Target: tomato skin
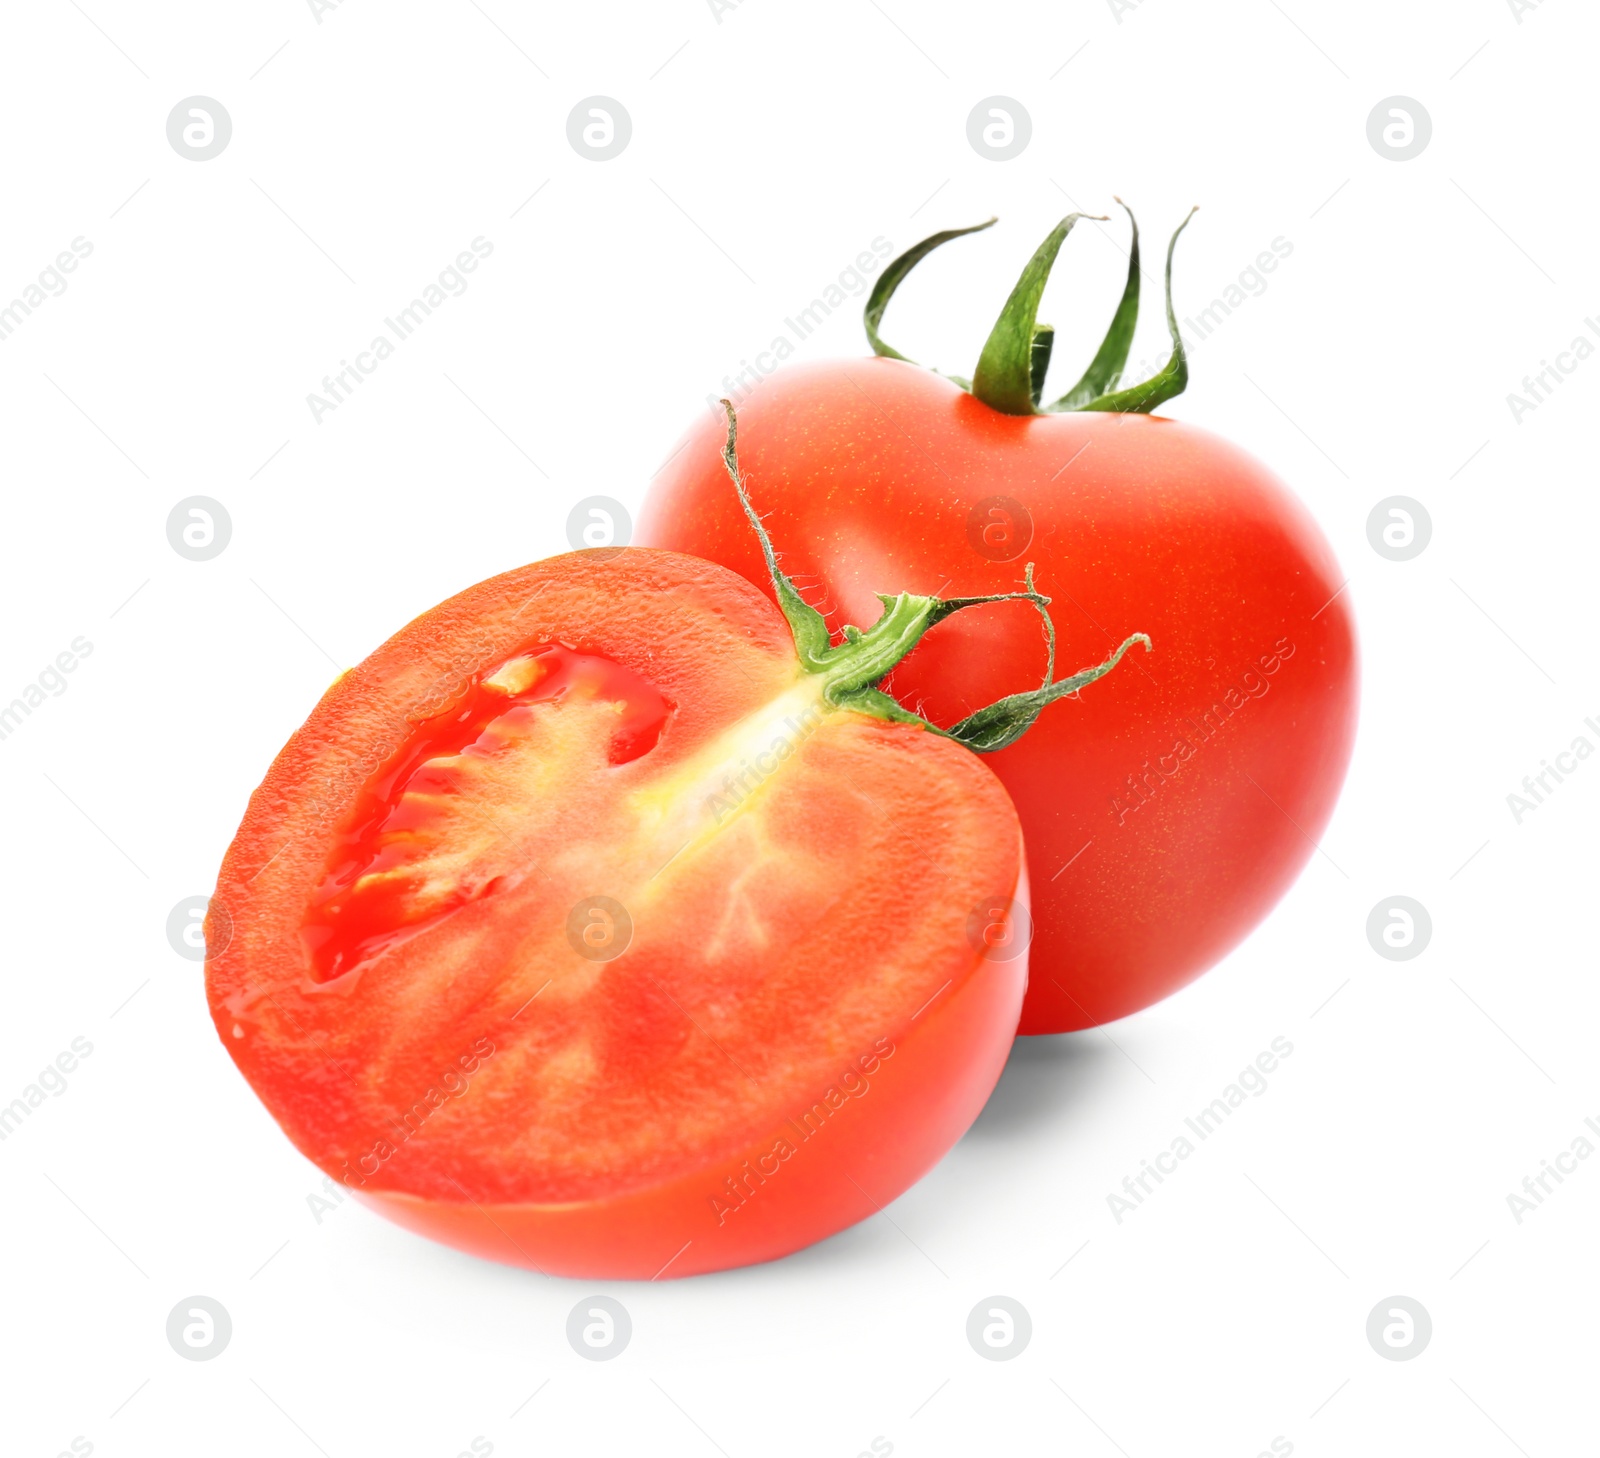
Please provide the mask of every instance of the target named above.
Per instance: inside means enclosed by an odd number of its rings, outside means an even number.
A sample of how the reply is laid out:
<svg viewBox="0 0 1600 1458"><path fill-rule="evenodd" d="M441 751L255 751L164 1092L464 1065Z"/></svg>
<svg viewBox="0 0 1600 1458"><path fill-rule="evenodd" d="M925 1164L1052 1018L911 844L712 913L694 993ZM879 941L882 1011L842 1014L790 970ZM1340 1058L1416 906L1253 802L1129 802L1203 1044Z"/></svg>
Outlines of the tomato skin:
<svg viewBox="0 0 1600 1458"><path fill-rule="evenodd" d="M376 770L483 675L532 642L562 641L646 678L674 707L653 749L602 771L639 789L650 772L670 775L801 675L790 633L776 607L732 571L673 553L635 550L569 554L480 583L418 618L332 686L268 771L224 860L208 917L207 993L218 1037L295 1146L365 1202L409 1228L486 1257L573 1277L675 1277L774 1258L829 1236L894 1199L938 1160L976 1118L1004 1067L1023 999L1027 957L990 958L972 932L973 909L1018 896L1027 872L1013 805L979 758L926 730L841 710L817 723L750 812L770 841L810 846L843 895L819 907L763 904L759 939L769 958L748 955L736 926L721 960L691 935L661 954L659 929L693 928L697 911L731 906L726 888L761 865L737 864L722 842L657 867L672 895L634 903L634 945L602 971L612 982L595 1019L598 1075L577 1100L576 1163L552 1172L517 1139L545 1127L551 1062L540 1063L518 1033L600 969L573 950L509 997L499 960L476 952L522 941L536 926L512 916L494 930L490 900L473 903L352 968L320 976L302 939L307 917ZM662 990L682 1043L707 1042L692 1080L657 1070L679 1047L656 1037L630 987ZM714 1128L701 1142L678 1144L610 1102L613 1094L658 1111L684 1105ZM721 1043L718 1001L753 1008L745 1042ZM608 1118L651 1159L603 1163ZM598 818L561 825L558 851L598 834ZM864 824L879 852L857 857L848 849ZM849 794L811 794L819 778L836 775ZM805 883L806 868L783 861L775 874ZM815 1008L787 993L792 985L815 988ZM747 984L728 982L727 966L754 969ZM571 897L547 897L558 927ZM752 1181L734 1201L726 1180ZM805 1122L819 1098L830 1110Z"/></svg>
<svg viewBox="0 0 1600 1458"><path fill-rule="evenodd" d="M1146 631L1154 642L1072 701L1053 705L1018 743L985 759L1011 793L1023 825L1034 893L1030 983L1019 1032L1051 1033L1098 1025L1147 1007L1190 981L1243 939L1294 881L1328 822L1348 764L1357 720L1357 650L1348 592L1330 547L1306 509L1261 463L1204 430L1165 418L1088 412L1026 417L999 414L933 372L893 359L795 365L765 380L739 407L741 464L785 569L835 629L876 619L878 591L972 595L1012 590L1031 560L1060 632L1057 677L1097 661L1129 633ZM935 627L886 685L903 702L945 725L1001 695L1037 686L1045 660L1038 619L1022 604L968 611ZM692 428L652 484L637 539L716 560L761 584L765 574L720 464L721 423L709 416ZM1012 560L992 562L973 548L968 522L980 503L998 495L1019 501L1032 517L1032 542Z"/></svg>

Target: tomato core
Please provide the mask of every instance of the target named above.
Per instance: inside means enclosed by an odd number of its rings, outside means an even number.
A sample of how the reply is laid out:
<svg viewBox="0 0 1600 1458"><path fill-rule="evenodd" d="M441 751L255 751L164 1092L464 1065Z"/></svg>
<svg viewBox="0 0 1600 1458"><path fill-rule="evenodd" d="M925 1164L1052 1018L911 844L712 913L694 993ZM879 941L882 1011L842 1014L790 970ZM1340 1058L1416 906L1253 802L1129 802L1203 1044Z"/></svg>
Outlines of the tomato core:
<svg viewBox="0 0 1600 1458"><path fill-rule="evenodd" d="M420 906L400 888L385 890L384 877L414 860L419 842L438 830L446 808L472 793L472 762L494 757L532 729L535 716L568 699L609 703L617 717L606 756L612 766L636 760L655 747L674 705L642 676L604 656L549 643L533 645L471 678L445 711L416 723L410 736L368 779L335 833L322 880L314 891L301 933L313 981L324 984L344 974L398 938L433 923L465 903L496 892L506 877L454 886L448 897Z"/></svg>

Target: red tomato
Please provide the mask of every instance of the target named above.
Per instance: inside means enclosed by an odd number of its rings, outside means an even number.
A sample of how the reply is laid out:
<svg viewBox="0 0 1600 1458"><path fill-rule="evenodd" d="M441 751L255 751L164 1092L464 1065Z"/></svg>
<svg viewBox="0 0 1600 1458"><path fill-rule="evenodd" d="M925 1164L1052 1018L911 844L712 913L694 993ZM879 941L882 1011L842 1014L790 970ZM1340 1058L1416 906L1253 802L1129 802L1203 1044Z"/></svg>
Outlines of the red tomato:
<svg viewBox="0 0 1600 1458"><path fill-rule="evenodd" d="M479 584L420 617L334 684L273 764L225 858L207 922L209 1002L220 1039L300 1151L398 1223L471 1252L557 1274L623 1278L687 1275L781 1256L872 1214L924 1173L970 1125L1002 1071L1027 979L1025 948L1005 944L1007 910L1025 878L1019 828L1007 794L978 758L950 739L843 704L837 666L805 669L783 615L728 569L667 552L631 550L568 554Z"/></svg>
<svg viewBox="0 0 1600 1458"><path fill-rule="evenodd" d="M1050 332L1033 324L1039 294L1069 218L1034 257L980 361L973 386L1009 409L993 409L960 383L892 357L791 367L762 382L739 408L745 474L787 571L834 628L875 617L877 592L898 589L965 595L1015 588L1027 562L1037 563L1037 589L1054 601L1066 666L1097 659L1132 632L1147 632L1154 644L1080 701L1051 705L1024 738L987 759L1017 803L1033 886L1031 976L1019 1031L1041 1034L1094 1026L1139 1010L1186 984L1236 944L1291 885L1328 821L1351 753L1357 710L1356 644L1342 575L1315 521L1280 481L1244 452L1192 425L1136 412L1180 391L1187 373L1175 332L1174 362L1146 386L1113 395L1137 313L1137 240L1124 304L1086 380L1047 413L1037 412ZM1017 604L938 624L885 687L938 725L952 724L985 701L1037 685L1046 659L1038 618ZM638 540L706 557L763 583L762 563L717 460L720 422L695 425L653 483ZM943 233L891 264L868 306L868 335L883 354L875 327L894 285Z"/></svg>

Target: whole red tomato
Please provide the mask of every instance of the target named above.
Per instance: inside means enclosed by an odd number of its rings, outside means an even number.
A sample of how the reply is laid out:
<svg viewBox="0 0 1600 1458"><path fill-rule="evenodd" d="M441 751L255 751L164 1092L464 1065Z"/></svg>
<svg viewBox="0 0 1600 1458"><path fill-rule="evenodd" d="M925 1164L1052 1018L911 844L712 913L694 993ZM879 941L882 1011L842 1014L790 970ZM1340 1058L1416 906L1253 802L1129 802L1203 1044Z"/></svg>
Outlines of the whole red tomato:
<svg viewBox="0 0 1600 1458"><path fill-rule="evenodd" d="M975 596L1015 588L1027 562L1037 564L1037 590L1053 600L1065 667L1096 661L1135 631L1154 641L1090 694L1046 708L1030 732L987 760L1013 798L1024 829L1035 935L1021 1033L1048 1033L1094 1026L1149 1006L1198 975L1244 937L1292 883L1325 828L1347 767L1357 719L1357 646L1344 581L1329 545L1304 507L1269 470L1224 439L1147 411L1184 388L1187 366L1167 291L1174 358L1152 381L1117 391L1138 307L1137 230L1127 289L1105 343L1081 382L1049 408L1039 406L1052 335L1036 322L1037 303L1069 218L1035 254L995 327L971 384L915 366L880 341L876 329L893 289L922 256L959 232L936 235L888 266L868 304L867 327L878 358L792 367L763 382L739 405L743 466L785 570L837 631L878 617L880 590ZM903 704L948 727L987 701L1037 685L1047 658L1038 615L1020 602L939 623L884 685ZM719 460L720 420L696 424L655 481L640 524L640 541L710 558L763 585L767 575Z"/></svg>

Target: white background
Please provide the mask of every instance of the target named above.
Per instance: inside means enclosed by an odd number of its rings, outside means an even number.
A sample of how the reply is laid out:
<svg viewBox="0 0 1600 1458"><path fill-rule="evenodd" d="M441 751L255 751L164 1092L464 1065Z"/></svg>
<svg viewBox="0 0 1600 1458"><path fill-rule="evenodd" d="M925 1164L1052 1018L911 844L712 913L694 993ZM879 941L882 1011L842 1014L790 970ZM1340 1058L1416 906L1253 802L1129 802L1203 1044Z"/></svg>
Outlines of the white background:
<svg viewBox="0 0 1600 1458"><path fill-rule="evenodd" d="M9 976L0 1034L0 1102L80 1035L95 1052L1 1147L0 1449L48 1458L81 1434L99 1454L452 1457L481 1435L501 1454L835 1455L1061 1451L1089 1455L1354 1454L1567 1454L1592 1444L1600 1159L1588 1160L1518 1225L1505 1199L1600 1114L1594 1055L1594 760L1516 824L1505 797L1600 715L1594 628L1596 359L1518 424L1505 400L1595 314L1594 13L1578 1L1436 0L1146 0L1118 17L1106 0L984 7L859 0L540 7L499 0L309 6L47 0L5 16L3 303L81 235L94 252L0 347L6 493L0 700L10 700L79 634L94 652L0 747ZM1280 235L1294 250L1269 284L1194 351L1191 390L1167 409L1245 444L1305 496L1345 564L1365 652L1362 730L1340 809L1296 888L1243 947L1186 992L1113 1028L1020 1045L986 1112L939 1168L880 1217L776 1265L673 1283L591 1286L495 1267L423 1242L349 1202L314 1219L315 1172L278 1134L212 1034L198 964L174 955L163 927L177 901L207 892L252 785L330 680L418 612L477 579L561 549L571 504L604 493L632 506L707 395L880 235L894 246L998 212L1002 226L939 253L899 295L885 332L903 351L965 374L1021 263L1070 202L1108 212L1114 192L1135 205L1153 253L1192 202L1204 205L1178 252L1179 310L1200 309ZM1295 1046L1270 1085L1120 1226L1106 1198L1276 1036ZM494 254L348 402L316 423L305 397L478 235ZM1067 381L1115 304L1122 222L1072 236L1046 302ZM635 1334L618 1360L583 1362L564 1338L568 1310L597 1289L625 1303ZM195 1292L224 1304L235 1332L216 1361L180 1361L163 1335L169 1309ZM973 1304L999 1292L1032 1313L1032 1343L1012 1362L980 1361L963 1334ZM1435 534L1422 556L1394 564L1368 546L1367 512L1394 493L1424 502ZM167 512L196 493L225 503L234 539L214 561L187 562L166 543ZM1394 893L1421 900L1435 929L1420 958L1391 963L1367 945L1367 913ZM1415 1361L1382 1361L1365 1339L1367 1312L1395 1293L1423 1303L1435 1330ZM567 142L568 111L597 92L628 108L633 141L615 161L586 161ZM966 141L967 113L995 93L1027 107L1034 138L1015 161L986 161ZM164 130L176 102L200 93L227 107L232 143L204 164L177 156ZM1368 112L1395 93L1423 103L1435 132L1415 161L1387 161L1367 141ZM862 353L858 298L805 344L803 357ZM1134 359L1162 355L1151 295Z"/></svg>

